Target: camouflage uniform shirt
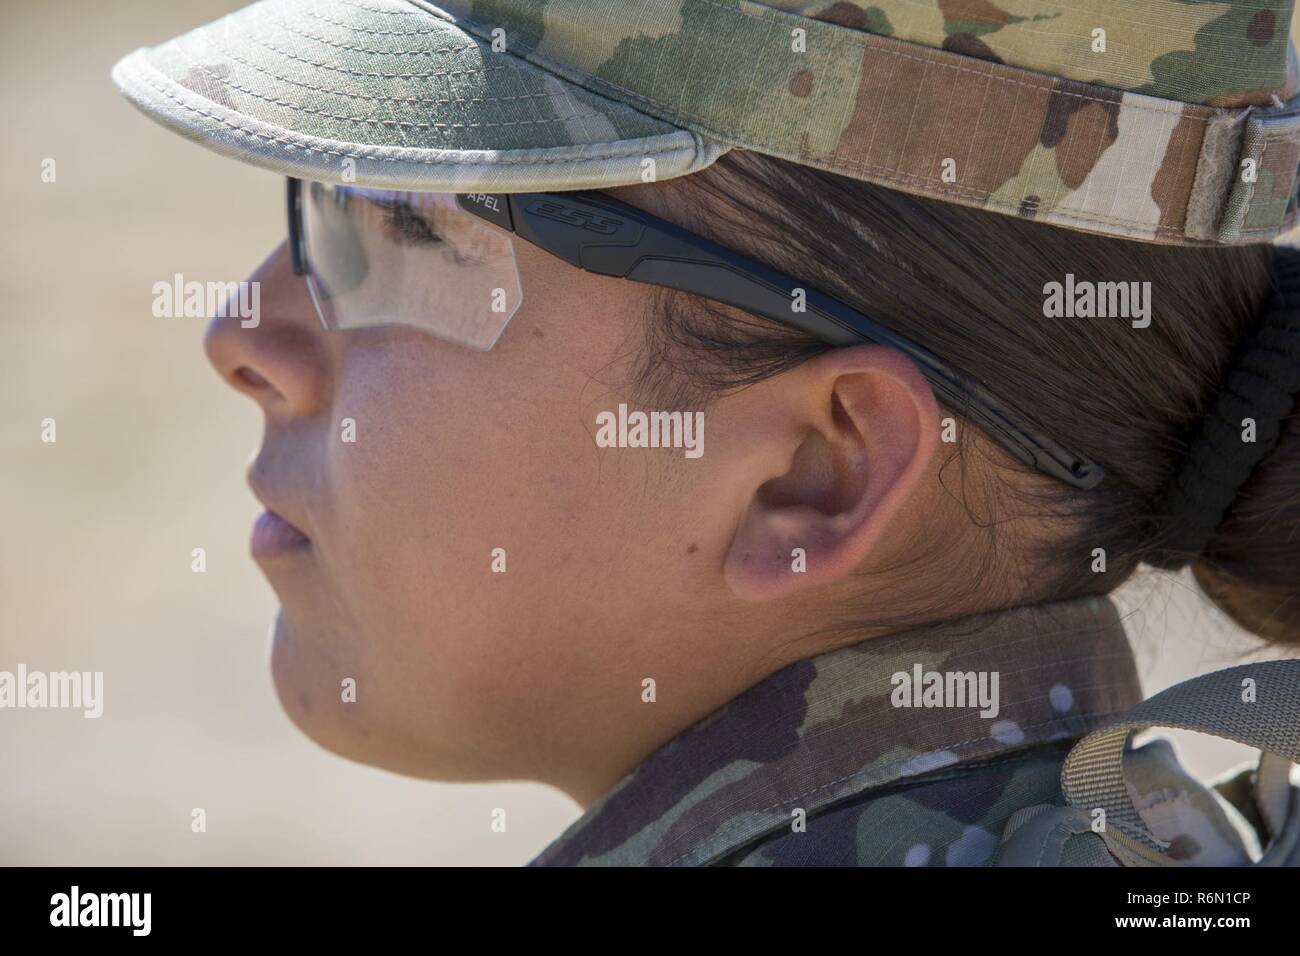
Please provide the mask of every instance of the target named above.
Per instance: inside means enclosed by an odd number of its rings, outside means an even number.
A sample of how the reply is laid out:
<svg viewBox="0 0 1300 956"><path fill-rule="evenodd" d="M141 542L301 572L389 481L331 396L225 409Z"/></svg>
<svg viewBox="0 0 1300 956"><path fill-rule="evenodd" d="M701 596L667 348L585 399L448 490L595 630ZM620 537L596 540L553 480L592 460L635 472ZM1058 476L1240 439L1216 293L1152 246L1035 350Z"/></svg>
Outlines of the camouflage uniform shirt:
<svg viewBox="0 0 1300 956"><path fill-rule="evenodd" d="M768 677L656 751L540 854L531 865L986 865L994 860L1007 818L1022 807L1061 802L1059 776L1068 747L1106 715L1127 709L1142 699L1133 656L1115 606L1109 599L1088 599L1024 607L874 639L796 662ZM1159 740L1128 753L1124 770L1136 805L1153 832L1171 843L1170 855L1191 863L1229 865L1248 862L1247 838L1231 807L1180 769L1167 742ZM931 673L956 676L945 699ZM969 691L964 702L955 690L962 685ZM986 695L975 692L982 674Z"/></svg>

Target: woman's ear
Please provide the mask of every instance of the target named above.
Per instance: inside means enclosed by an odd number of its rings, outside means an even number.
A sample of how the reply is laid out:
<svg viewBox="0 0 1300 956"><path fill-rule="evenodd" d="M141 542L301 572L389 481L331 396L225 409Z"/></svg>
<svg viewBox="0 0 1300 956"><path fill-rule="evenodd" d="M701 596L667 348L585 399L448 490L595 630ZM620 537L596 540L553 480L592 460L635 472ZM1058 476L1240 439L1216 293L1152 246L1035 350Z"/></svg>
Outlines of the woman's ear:
<svg viewBox="0 0 1300 956"><path fill-rule="evenodd" d="M724 565L725 580L736 595L747 600L767 600L846 577L863 563L892 519L923 483L938 443L939 408L929 385L911 360L895 349L865 344L823 353L782 378L772 397L783 409L769 431L773 446L754 458L753 490L730 545Z"/></svg>

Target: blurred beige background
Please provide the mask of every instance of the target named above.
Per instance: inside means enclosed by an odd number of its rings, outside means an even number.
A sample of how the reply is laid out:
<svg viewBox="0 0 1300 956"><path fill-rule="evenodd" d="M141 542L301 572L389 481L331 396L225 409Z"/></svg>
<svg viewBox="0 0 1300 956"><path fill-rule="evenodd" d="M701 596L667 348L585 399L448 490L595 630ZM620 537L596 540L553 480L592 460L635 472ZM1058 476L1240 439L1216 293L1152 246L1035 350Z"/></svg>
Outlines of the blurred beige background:
<svg viewBox="0 0 1300 956"><path fill-rule="evenodd" d="M579 812L568 798L536 784L444 785L413 781L347 762L316 748L278 710L267 667L267 636L275 601L247 553L248 526L258 509L243 481L243 467L261 439L260 413L217 381L200 352L201 319L154 319L151 286L160 279L236 280L244 277L283 236L282 179L233 163L166 132L142 117L113 90L108 71L117 57L238 8L238 1L68 0L62 4L4 3L0 33L1 186L6 229L0 230L0 288L5 302L0 376L0 669L104 671L105 716L94 721L68 710L0 710L0 864L520 864L531 858ZM1147 692L1196 673L1237 662L1248 644L1205 609L1188 580L1149 575L1124 591ZM1213 773L1249 755L1236 745L1179 736L1180 749L1194 773ZM194 547L207 550L207 574L191 573ZM57 444L40 441L41 420L57 421ZM207 810L207 833L190 832L194 807ZM489 827L496 807L507 810L507 833ZM40 181L45 158L57 161L57 182Z"/></svg>

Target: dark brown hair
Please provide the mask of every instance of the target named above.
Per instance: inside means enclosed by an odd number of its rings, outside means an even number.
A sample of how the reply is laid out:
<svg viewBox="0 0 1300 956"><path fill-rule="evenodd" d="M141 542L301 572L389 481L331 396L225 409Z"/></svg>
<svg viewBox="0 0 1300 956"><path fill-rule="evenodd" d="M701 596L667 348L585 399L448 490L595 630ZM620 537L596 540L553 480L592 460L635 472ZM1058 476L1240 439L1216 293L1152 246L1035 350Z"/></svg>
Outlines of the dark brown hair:
<svg viewBox="0 0 1300 956"><path fill-rule="evenodd" d="M1154 500L1181 463L1199 419L1211 403L1236 343L1255 326L1273 287L1273 247L1187 248L1102 237L911 196L758 154L737 151L725 155L710 169L679 182L693 228L836 297L925 347L1026 414L1032 424L1103 465L1107 479L1086 493L1046 479L1017 483L1034 489L1018 499L1034 513L1062 519L1071 532L1036 553L1034 600L1052 600L1112 590L1151 552ZM1277 449L1256 469L1193 570L1206 594L1246 629L1274 641L1300 644L1300 416L1290 416ZM798 332L683 293L658 290L639 382L660 400L700 403L790 369L826 347ZM1068 272L1078 280L1151 283L1151 324L1137 329L1125 318L1046 318L1044 284L1064 281ZM972 443L965 434L953 457L982 454L1002 467L1024 470L987 441ZM1090 560L1095 547L1106 548L1107 574L1093 574ZM964 502L978 523L978 503Z"/></svg>

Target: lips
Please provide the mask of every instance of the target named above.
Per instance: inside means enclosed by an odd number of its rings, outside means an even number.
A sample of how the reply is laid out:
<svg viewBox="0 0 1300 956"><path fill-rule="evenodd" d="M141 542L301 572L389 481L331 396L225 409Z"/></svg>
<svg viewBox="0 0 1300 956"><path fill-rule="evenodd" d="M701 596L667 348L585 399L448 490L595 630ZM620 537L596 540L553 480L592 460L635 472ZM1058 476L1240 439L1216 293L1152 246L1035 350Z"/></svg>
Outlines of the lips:
<svg viewBox="0 0 1300 956"><path fill-rule="evenodd" d="M294 552L310 546L310 539L300 530L274 511L267 509L260 513L254 523L251 536L250 549L254 557L269 557Z"/></svg>
<svg viewBox="0 0 1300 956"><path fill-rule="evenodd" d="M251 464L247 475L248 483L256 498L266 508L256 518L251 532L250 550L254 559L292 553L309 547L312 541L305 532L291 521L276 507L275 502L293 500L270 495L268 490L271 483L267 480L270 476L263 456Z"/></svg>

